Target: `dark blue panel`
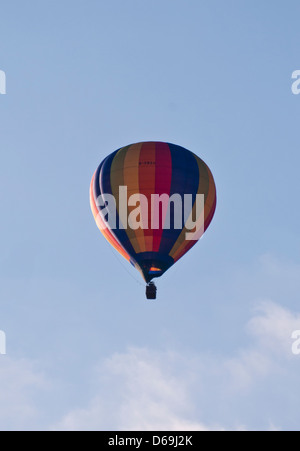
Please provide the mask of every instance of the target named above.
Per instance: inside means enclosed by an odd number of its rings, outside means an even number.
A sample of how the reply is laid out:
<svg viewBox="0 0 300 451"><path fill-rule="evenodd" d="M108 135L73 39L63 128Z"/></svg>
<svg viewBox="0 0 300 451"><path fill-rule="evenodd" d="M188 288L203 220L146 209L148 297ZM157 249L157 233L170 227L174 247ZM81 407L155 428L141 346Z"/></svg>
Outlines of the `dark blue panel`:
<svg viewBox="0 0 300 451"><path fill-rule="evenodd" d="M181 197L183 202L184 194L192 194L194 204L199 184L199 170L197 162L193 154L189 151L179 146L172 144L168 144L170 149L172 161L172 173L170 197L177 192ZM162 238L159 250L160 254L168 255L178 238L182 230L182 229L174 229L174 218L171 213L171 228L163 231ZM182 209L182 224L184 224L184 209Z"/></svg>
<svg viewBox="0 0 300 451"><path fill-rule="evenodd" d="M137 254L136 259L138 265L142 271L145 279L147 283L151 281L154 277L159 277L171 267L174 263L174 259L168 255L163 255L157 252L145 252ZM156 274L151 274L149 271L152 266L161 268L161 272Z"/></svg>

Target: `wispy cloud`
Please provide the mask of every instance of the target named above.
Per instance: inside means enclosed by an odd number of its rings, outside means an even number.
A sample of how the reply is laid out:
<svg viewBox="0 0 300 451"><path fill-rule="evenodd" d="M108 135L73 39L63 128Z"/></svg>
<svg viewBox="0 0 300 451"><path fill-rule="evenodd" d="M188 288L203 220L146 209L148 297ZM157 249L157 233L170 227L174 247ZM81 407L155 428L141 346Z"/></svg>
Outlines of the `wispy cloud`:
<svg viewBox="0 0 300 451"><path fill-rule="evenodd" d="M193 418L189 413L193 408L193 402L190 398L188 376L186 370L180 372L180 365L187 363L179 356L172 352L158 353L146 349L130 348L126 353L114 355L104 363L99 371L99 379L103 382L98 386L99 393L92 400L89 406L84 409L78 409L67 414L57 428L62 429L73 430L84 429L153 430L208 430L207 426ZM107 397L109 392L109 404Z"/></svg>
<svg viewBox="0 0 300 451"><path fill-rule="evenodd" d="M1 356L0 361L0 430L22 430L34 427L33 425L39 423L39 416L41 412L37 404L37 397L45 390L49 388L49 382L43 374L37 369L33 363L25 359L13 359L7 356Z"/></svg>
<svg viewBox="0 0 300 451"><path fill-rule="evenodd" d="M252 338L252 343L249 347L237 349L234 355L225 357L221 355L195 355L183 356L171 351L157 352L142 348L130 348L126 352L113 355L98 368L98 383L95 388L96 394L87 407L76 409L66 414L56 428L65 430L96 429L139 430L210 430L233 429L237 430L252 429L278 429L278 415L273 419L272 403L292 396L293 387L289 385L292 379L300 377L300 368L293 368L294 361L291 352L290 332L300 320L300 316L291 312L276 304L269 301L260 303L246 327ZM290 406L291 411L297 407L293 401ZM265 393L266 401L262 401L262 393ZM281 384L281 389L276 391L277 384ZM249 425L244 421L248 419Z"/></svg>
<svg viewBox="0 0 300 451"><path fill-rule="evenodd" d="M86 373L80 381L83 385L70 387L70 376L53 381L49 373L46 377L40 370L42 362L14 359L8 356L0 356L0 399L0 426L1 430L20 429L86 430L255 430L296 430L300 429L297 419L300 396L298 385L300 374L300 357L292 354L292 331L300 328L300 314L292 308L263 297L255 304L243 326L239 325L238 340L234 346L201 346L202 351L198 354L194 349L164 345L159 349L148 347L127 347L124 351L113 353L91 370L87 368ZM269 256L265 256L262 261L264 275L272 280L282 273L283 281L294 280L297 289L299 268L281 264ZM226 320L219 334L220 341L228 327ZM81 397L76 396L76 389L80 389ZM61 398L59 402L54 401L57 397Z"/></svg>

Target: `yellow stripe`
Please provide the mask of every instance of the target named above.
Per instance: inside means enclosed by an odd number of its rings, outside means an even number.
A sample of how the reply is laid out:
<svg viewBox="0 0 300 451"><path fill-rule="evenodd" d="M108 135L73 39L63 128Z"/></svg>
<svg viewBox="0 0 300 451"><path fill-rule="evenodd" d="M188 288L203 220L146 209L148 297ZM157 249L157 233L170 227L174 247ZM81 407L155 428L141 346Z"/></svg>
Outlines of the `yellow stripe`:
<svg viewBox="0 0 300 451"><path fill-rule="evenodd" d="M124 178L124 186L127 186L127 205L129 197L133 194L139 194L139 165L140 153L142 145L141 143L137 143L130 146L127 150L124 161L124 166L123 170ZM129 239L136 253L143 252L145 251L144 238L144 232L142 228L134 230L128 227L126 231ZM137 207L128 207L128 217L130 212Z"/></svg>
<svg viewBox="0 0 300 451"><path fill-rule="evenodd" d="M116 206L118 213L119 211L119 186L123 186L124 184L123 170L124 164L124 160L128 146L126 146L118 151L113 160L111 165L110 180L112 193L116 201Z"/></svg>

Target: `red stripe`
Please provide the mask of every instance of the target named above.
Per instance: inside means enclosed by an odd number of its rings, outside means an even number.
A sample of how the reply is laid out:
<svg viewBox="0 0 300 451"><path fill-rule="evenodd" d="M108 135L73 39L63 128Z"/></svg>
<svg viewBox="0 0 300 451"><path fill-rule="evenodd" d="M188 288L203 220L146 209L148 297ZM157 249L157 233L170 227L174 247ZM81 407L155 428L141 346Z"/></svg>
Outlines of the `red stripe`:
<svg viewBox="0 0 300 451"><path fill-rule="evenodd" d="M156 143L156 159L155 172L155 194L161 195L166 194L170 195L171 184L172 174L172 162L171 153L169 147L166 143L162 143L158 142L160 143ZM163 231L163 225L165 221L165 218L160 218L159 229L153 229L153 251L158 253L160 245Z"/></svg>

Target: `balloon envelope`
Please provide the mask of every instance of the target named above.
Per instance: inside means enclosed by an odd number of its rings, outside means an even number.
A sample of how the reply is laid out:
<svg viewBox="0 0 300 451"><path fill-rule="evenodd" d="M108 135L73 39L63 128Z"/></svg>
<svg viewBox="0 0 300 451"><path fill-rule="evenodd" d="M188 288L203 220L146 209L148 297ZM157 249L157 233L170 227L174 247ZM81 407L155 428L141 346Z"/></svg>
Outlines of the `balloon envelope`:
<svg viewBox="0 0 300 451"><path fill-rule="evenodd" d="M206 163L189 150L177 145L161 142L141 142L118 149L102 161L92 178L90 189L90 204L96 222L102 233L114 248L137 269L139 270L147 283L155 277L160 276L193 247L210 224L216 208L216 188L212 174ZM108 216L113 219L114 225L107 221ZM203 204L197 202L201 197Z"/></svg>

